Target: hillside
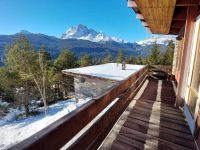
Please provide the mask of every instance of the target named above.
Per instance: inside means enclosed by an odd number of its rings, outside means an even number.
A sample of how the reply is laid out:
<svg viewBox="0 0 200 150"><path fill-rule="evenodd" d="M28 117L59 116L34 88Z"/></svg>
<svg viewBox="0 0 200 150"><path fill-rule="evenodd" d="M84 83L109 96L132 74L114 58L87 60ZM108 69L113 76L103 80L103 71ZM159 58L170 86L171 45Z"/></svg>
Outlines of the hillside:
<svg viewBox="0 0 200 150"><path fill-rule="evenodd" d="M127 57L131 55L137 56L141 56L143 57L148 55L150 51L153 42L157 40L162 52L166 46L168 40L173 39L166 37L167 38L159 37L151 37L143 41L135 42L131 43L127 42L118 38L109 36L101 32L98 32L92 29L90 29L83 25L78 25L80 26L70 28L59 38L42 34L37 34L29 32L24 30L20 32L13 35L0 35L0 64L2 64L5 51L5 46L12 44L15 40L21 36L25 36L30 42L34 47L37 51L41 46L45 46L47 50L53 58L56 58L63 49L65 48L69 49L75 53L78 57L86 53L90 54L93 57L103 57L109 52L115 57L119 49L122 49Z"/></svg>

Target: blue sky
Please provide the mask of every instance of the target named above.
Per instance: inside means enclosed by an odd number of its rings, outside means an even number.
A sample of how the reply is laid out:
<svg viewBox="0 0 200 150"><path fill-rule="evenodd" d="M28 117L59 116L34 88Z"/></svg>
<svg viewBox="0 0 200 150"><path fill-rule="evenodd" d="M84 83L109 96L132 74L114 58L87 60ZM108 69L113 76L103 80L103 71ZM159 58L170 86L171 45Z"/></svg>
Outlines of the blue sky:
<svg viewBox="0 0 200 150"><path fill-rule="evenodd" d="M131 42L141 40L149 36L150 35L141 24L141 22L135 18L135 15L132 9L127 8L127 0L0 0L0 34L13 34L18 32L21 30L27 30L34 33L41 33L55 36L60 37L62 33L66 31L70 26L75 26L79 24L83 24L98 31L102 31L110 35L118 37L126 40Z"/></svg>

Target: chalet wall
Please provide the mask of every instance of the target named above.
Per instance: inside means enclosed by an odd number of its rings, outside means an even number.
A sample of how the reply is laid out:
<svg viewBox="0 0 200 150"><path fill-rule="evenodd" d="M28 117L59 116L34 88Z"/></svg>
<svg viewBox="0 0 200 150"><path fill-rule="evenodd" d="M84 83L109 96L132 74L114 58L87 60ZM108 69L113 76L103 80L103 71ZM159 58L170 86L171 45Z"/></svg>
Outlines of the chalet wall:
<svg viewBox="0 0 200 150"><path fill-rule="evenodd" d="M200 92L198 91L194 92L192 85L192 81L195 74L199 75L198 73L198 69L194 69L196 60L199 60L198 53L198 41L197 41L199 37L199 24L198 19L193 16L189 16L186 23L185 31L185 35L183 39L177 43L179 45L178 50L181 54L175 54L180 56L174 58L178 60L177 61L175 72L176 77L178 84L177 102L178 100L179 102L182 98L184 101L184 105L183 109L191 130L194 135L195 133L196 125L196 121L198 117L199 104L199 100L197 100L197 102L192 104L193 100L189 99L191 94L197 96L194 94ZM189 9L189 11L193 12L195 10ZM191 110L191 106L193 107Z"/></svg>
<svg viewBox="0 0 200 150"><path fill-rule="evenodd" d="M189 65L188 65L190 61L190 55L192 43L194 28L196 17L196 11L197 9L190 7L188 7L187 10L187 15L185 29L185 33L183 41L183 46L182 53L183 53L181 58L180 71L180 76L178 80L177 100L178 105L183 102L180 101L184 100L185 96L186 85L188 76Z"/></svg>
<svg viewBox="0 0 200 150"><path fill-rule="evenodd" d="M88 78L87 77L85 78L75 77L74 81L75 91L75 97L78 99L82 98L95 97L103 93L109 88L113 86L118 82L116 81L107 80L99 79L100 80L96 79ZM86 80L83 82L81 81Z"/></svg>

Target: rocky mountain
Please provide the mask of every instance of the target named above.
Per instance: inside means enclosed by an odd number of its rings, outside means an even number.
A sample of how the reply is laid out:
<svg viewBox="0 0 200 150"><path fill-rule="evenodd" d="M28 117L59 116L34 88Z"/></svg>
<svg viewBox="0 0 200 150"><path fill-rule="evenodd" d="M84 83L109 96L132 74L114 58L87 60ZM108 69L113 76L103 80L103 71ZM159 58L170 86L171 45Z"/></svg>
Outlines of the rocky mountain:
<svg viewBox="0 0 200 150"><path fill-rule="evenodd" d="M162 52L166 47L167 41L175 38L171 37L151 37L142 41L135 42L131 43L118 39L96 31L92 29L88 29L85 25L80 25L77 27L72 27L68 29L66 33L62 35L62 38L59 38L38 33L37 34L27 31L23 30L18 33L11 35L0 35L0 65L2 65L5 52L5 46L12 44L15 40L21 36L25 36L30 42L34 47L37 51L41 46L45 46L46 50L50 53L53 58L56 58L62 50L66 48L72 51L79 57L84 54L87 53L96 58L103 58L106 54L111 53L114 58L117 54L118 50L121 49L124 51L124 56L129 57L130 55L139 56L147 56L150 52L153 42L157 40Z"/></svg>
<svg viewBox="0 0 200 150"><path fill-rule="evenodd" d="M94 42L106 42L111 41L121 43L125 42L124 41L124 40L114 37L109 36L102 32L103 31L98 32L93 29L91 29L84 25L80 24L76 27L70 27L63 35L62 33L61 39L77 39L88 40Z"/></svg>

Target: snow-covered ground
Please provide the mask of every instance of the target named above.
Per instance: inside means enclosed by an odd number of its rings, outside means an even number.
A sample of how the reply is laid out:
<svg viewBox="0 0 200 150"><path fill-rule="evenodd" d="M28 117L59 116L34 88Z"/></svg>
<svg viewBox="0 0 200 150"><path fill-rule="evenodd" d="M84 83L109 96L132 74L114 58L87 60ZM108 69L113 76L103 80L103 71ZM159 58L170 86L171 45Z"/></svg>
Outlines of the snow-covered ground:
<svg viewBox="0 0 200 150"><path fill-rule="evenodd" d="M82 74L87 75L98 77L105 78L109 79L116 80L120 81L125 79L129 76L133 74L135 72L139 70L145 66L143 65L138 65L126 64L126 69L124 70L122 70L122 64L110 63L106 63L108 64L97 65L85 67L70 69L63 70L63 72L68 73Z"/></svg>
<svg viewBox="0 0 200 150"><path fill-rule="evenodd" d="M78 104L74 99L72 99L58 102L49 106L48 112L48 116L46 118L44 115L44 109L42 106L39 110L40 114L35 116L31 116L25 119L22 119L16 120L16 115L19 114L20 110L12 108L9 109L9 113L7 113L7 115L2 118L0 118L0 149L6 149L19 142L29 137L42 129L57 120L70 112L74 110L78 107L90 100L90 98L83 100L79 100ZM5 102L1 102L1 99L0 102L0 108L4 105L9 105Z"/></svg>

